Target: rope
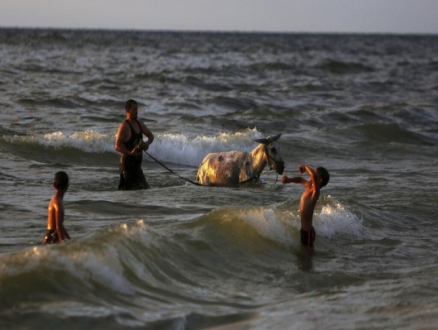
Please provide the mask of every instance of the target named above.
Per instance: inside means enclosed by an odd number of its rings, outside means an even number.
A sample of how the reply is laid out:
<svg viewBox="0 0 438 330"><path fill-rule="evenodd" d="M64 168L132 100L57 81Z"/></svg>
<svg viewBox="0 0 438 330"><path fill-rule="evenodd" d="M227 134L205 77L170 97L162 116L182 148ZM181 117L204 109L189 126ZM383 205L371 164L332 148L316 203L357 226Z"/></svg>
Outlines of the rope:
<svg viewBox="0 0 438 330"><path fill-rule="evenodd" d="M156 162L162 166L170 172L176 175L180 178L189 182L195 185L202 186L204 186L203 185L197 182L195 182L189 179L183 177L179 175L167 167L159 161L152 156L146 151L143 151Z"/></svg>
<svg viewBox="0 0 438 330"><path fill-rule="evenodd" d="M272 170L273 169L269 169L264 171L260 174L261 175L256 176L253 177L238 183L239 184L247 183L247 182L257 179L261 178L260 177L260 176ZM277 182L278 178L278 172L277 174L277 178L275 183L274 184Z"/></svg>

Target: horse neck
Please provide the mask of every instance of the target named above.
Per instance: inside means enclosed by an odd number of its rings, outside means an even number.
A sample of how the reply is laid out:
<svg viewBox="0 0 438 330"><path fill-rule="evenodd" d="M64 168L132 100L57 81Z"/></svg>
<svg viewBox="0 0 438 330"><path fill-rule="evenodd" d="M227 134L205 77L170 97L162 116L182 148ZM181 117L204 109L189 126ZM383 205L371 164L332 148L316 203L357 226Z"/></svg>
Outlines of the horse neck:
<svg viewBox="0 0 438 330"><path fill-rule="evenodd" d="M267 163L267 157L265 149L265 145L261 144L258 145L250 154L250 156L252 160L252 166L253 170L256 174L260 174L263 170Z"/></svg>

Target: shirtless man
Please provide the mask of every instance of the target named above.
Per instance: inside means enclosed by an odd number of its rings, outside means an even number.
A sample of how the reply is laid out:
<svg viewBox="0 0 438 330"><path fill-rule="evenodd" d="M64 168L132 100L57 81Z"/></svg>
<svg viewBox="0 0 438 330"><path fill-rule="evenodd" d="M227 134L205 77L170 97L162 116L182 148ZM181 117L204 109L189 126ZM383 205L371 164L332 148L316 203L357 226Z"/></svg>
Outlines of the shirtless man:
<svg viewBox="0 0 438 330"><path fill-rule="evenodd" d="M135 100L130 99L125 103L126 119L119 127L116 137L115 148L121 155L119 167L120 175L119 190L128 190L147 189L150 187L146 180L143 172L141 168L143 150L148 150L149 146L154 141L154 136L144 123L142 120L137 119L138 113L138 106ZM147 142L143 142L143 134L148 138Z"/></svg>
<svg viewBox="0 0 438 330"><path fill-rule="evenodd" d="M310 176L310 182L300 177L288 178L285 174L282 178L282 184L291 183L296 183L301 184L305 187L305 191L302 194L299 207L301 215L301 242L302 246L307 248L308 250L313 251L314 245L313 243L315 239L315 231L312 224L313 215L316 203L320 195L320 188L324 187L329 181L330 177L328 171L322 167L318 167L315 171L307 165L301 165L298 170L301 174L306 171Z"/></svg>
<svg viewBox="0 0 438 330"><path fill-rule="evenodd" d="M62 242L66 239L70 239L70 238L63 224L64 220L64 214L63 199L64 195L68 188L69 182L68 176L65 172L61 171L55 174L53 185L55 189L55 193L49 202L48 211L47 231L42 244L52 244Z"/></svg>

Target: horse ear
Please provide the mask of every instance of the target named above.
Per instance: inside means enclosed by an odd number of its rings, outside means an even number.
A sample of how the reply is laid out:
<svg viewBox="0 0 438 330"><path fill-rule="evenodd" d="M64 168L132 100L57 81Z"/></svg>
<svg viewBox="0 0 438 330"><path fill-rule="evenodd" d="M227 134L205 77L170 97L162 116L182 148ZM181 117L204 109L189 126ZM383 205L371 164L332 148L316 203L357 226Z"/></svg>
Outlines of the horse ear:
<svg viewBox="0 0 438 330"><path fill-rule="evenodd" d="M262 139L254 139L253 141L261 143L267 145L265 144L269 144L271 142L270 140L265 138L260 138Z"/></svg>
<svg viewBox="0 0 438 330"><path fill-rule="evenodd" d="M254 139L255 142L258 142L264 144L268 144L277 140L281 137L282 133L281 133L277 135L272 137L268 136L267 138L258 139Z"/></svg>
<svg viewBox="0 0 438 330"><path fill-rule="evenodd" d="M282 133L281 133L277 135L272 137L268 137L268 139L272 141L276 141L277 140L281 137Z"/></svg>

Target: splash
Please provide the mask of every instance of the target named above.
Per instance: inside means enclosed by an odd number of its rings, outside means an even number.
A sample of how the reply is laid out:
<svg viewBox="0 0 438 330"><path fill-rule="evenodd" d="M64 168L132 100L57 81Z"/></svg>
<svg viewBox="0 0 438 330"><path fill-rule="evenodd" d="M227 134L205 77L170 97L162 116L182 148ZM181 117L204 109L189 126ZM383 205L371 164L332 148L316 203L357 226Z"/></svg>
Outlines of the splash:
<svg viewBox="0 0 438 330"><path fill-rule="evenodd" d="M244 212L242 210L242 216L244 220L254 228L255 228L260 235L264 237L275 241L283 245L290 245L294 241L292 237L291 232L288 228L288 226L277 217L275 210L268 208L269 209L261 208L257 208L255 209L249 209Z"/></svg>
<svg viewBox="0 0 438 330"><path fill-rule="evenodd" d="M315 212L314 226L318 233L326 237L330 238L339 233L356 236L361 236L363 231L362 219L347 209L340 203L332 200L331 196L327 196L321 202L326 203L319 212Z"/></svg>
<svg viewBox="0 0 438 330"><path fill-rule="evenodd" d="M158 134L156 138L148 151L155 158L171 163L197 167L208 153L234 150L251 151L257 144L252 140L262 136L255 127L241 132L227 133L221 133L215 136L199 135L193 138L183 134Z"/></svg>
<svg viewBox="0 0 438 330"><path fill-rule="evenodd" d="M114 151L113 142L114 144L114 137L109 135L104 134L91 130L76 132L70 135L67 135L60 131L55 132L47 134L46 133L41 141L42 145L56 148L67 147L71 147L82 150L86 152L103 152Z"/></svg>
<svg viewBox="0 0 438 330"><path fill-rule="evenodd" d="M169 163L197 167L208 153L235 150L250 151L257 145L253 140L264 136L255 128L251 129L249 128L240 132L222 133L213 136L201 135L191 137L185 134L174 134L170 133L162 134L156 134L154 142L150 147L148 151L153 157L164 162ZM57 131L39 136L16 136L7 138L8 143L23 144L36 144L57 149L72 148L80 150L87 153L98 153L109 152L116 153L114 146L115 138L114 133L102 133L92 130L87 130L68 134L61 131ZM145 159L150 159L145 154Z"/></svg>

